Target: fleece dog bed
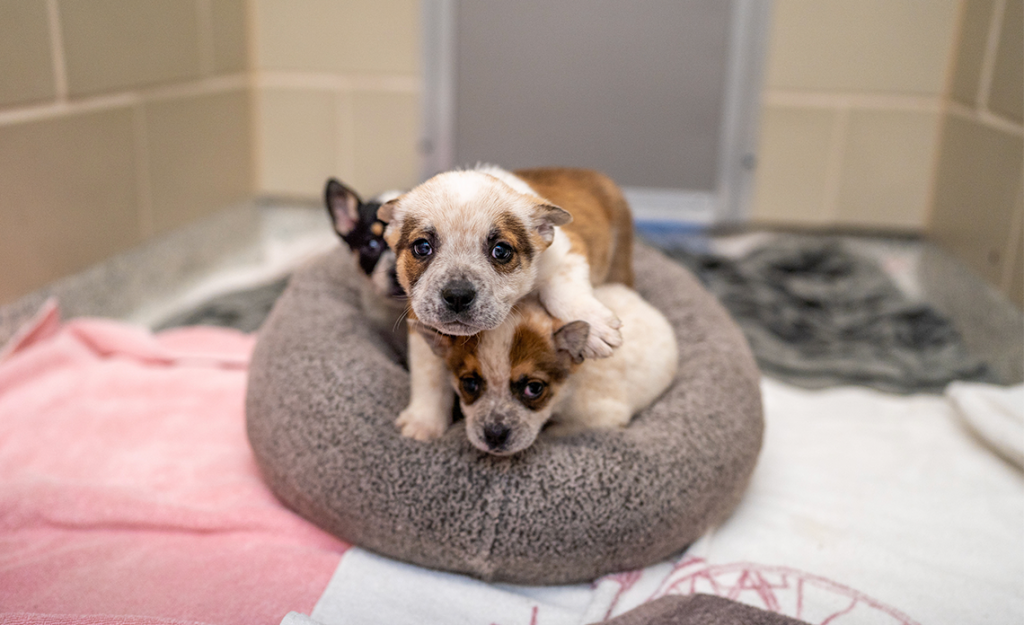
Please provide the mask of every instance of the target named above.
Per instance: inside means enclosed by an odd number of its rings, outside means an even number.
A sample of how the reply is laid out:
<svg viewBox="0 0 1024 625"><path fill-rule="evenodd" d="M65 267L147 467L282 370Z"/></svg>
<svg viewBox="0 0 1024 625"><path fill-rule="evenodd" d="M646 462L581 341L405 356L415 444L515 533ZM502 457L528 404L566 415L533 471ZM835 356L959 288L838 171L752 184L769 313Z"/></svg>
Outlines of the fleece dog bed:
<svg viewBox="0 0 1024 625"><path fill-rule="evenodd" d="M677 334L681 362L676 380L665 394L621 432L589 432L565 438L540 437L527 451L508 459L489 456L472 447L458 422L439 440L425 444L401 437L392 422L408 400L408 373L359 311L359 276L341 248L297 271L263 327L251 363L246 409L249 439L267 483L283 502L330 533L380 554L426 567L473 575L488 580L528 584L561 584L590 580L609 572L640 568L680 551L733 509L746 486L760 448L763 427L758 370L742 334L716 300L687 271L651 249L638 244L634 260L638 291L669 318Z"/></svg>

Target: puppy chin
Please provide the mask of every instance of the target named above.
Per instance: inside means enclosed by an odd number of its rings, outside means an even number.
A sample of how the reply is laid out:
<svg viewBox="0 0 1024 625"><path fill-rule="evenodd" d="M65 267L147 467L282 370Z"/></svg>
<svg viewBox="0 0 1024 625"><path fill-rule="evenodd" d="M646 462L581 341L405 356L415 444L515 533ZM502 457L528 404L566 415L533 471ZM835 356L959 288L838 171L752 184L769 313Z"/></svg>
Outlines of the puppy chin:
<svg viewBox="0 0 1024 625"><path fill-rule="evenodd" d="M439 332L452 336L472 336L486 329L458 321L442 322L432 324Z"/></svg>
<svg viewBox="0 0 1024 625"><path fill-rule="evenodd" d="M464 312L458 314L454 314L442 308L427 306L417 306L414 300L413 309L418 320L444 334L452 336L471 336L483 331L491 330L500 325L503 318L496 315L483 315Z"/></svg>

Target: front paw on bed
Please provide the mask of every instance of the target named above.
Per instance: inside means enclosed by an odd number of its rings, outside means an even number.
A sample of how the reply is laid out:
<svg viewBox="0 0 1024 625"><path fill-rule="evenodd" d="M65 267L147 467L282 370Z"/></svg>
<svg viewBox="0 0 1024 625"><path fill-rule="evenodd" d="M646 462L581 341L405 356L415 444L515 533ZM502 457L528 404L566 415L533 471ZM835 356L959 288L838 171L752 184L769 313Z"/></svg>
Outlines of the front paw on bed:
<svg viewBox="0 0 1024 625"><path fill-rule="evenodd" d="M603 308L594 310L582 318L591 327L583 353L584 358L606 358L612 355L614 349L622 344L622 336L620 330L622 323L610 310Z"/></svg>
<svg viewBox="0 0 1024 625"><path fill-rule="evenodd" d="M448 419L442 415L431 414L434 411L424 410L416 406L410 406L401 412L395 423L401 432L402 436L424 442L434 440L441 437L447 429Z"/></svg>

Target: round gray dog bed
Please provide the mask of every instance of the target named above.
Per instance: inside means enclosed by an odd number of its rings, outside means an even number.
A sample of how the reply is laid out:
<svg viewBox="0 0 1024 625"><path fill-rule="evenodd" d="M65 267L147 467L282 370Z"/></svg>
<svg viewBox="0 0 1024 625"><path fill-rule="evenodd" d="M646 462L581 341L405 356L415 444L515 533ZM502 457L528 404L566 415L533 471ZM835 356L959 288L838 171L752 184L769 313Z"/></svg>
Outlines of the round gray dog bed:
<svg viewBox="0 0 1024 625"><path fill-rule="evenodd" d="M526 452L507 458L488 456L471 446L459 421L438 441L423 443L401 437L393 422L408 400L408 373L359 311L359 276L341 248L298 271L263 327L251 363L247 402L248 435L259 465L273 492L295 511L341 539L389 557L432 568L464 573L488 580L527 584L558 584L588 581L610 572L640 568L677 553L732 510L746 486L760 448L763 426L757 366L740 331L713 297L687 271L650 248L638 244L634 261L637 291L666 315L676 330L681 361L677 378L666 393L622 431L589 432L561 439L542 435Z"/></svg>

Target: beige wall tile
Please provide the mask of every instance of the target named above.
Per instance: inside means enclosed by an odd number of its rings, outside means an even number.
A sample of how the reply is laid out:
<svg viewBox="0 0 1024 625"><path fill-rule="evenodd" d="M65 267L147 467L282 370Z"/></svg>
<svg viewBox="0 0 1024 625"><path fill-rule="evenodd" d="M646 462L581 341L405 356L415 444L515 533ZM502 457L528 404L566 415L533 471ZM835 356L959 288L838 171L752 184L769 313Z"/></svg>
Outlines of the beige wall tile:
<svg viewBox="0 0 1024 625"><path fill-rule="evenodd" d="M826 223L832 218L826 211L826 188L836 116L834 111L768 106L762 113L760 144L752 217L754 221L810 225Z"/></svg>
<svg viewBox="0 0 1024 625"><path fill-rule="evenodd" d="M837 222L842 225L919 230L924 229L935 152L938 142L939 114L899 111L851 111L842 166L842 175L839 192Z"/></svg>
<svg viewBox="0 0 1024 625"><path fill-rule="evenodd" d="M195 1L139 0L60 0L60 9L70 95L82 95L190 78L199 77L199 52L197 10Z"/></svg>
<svg viewBox="0 0 1024 625"><path fill-rule="evenodd" d="M1022 121L1022 108L1024 108L1024 0L1007 0L997 51L988 106L993 111L1020 122Z"/></svg>
<svg viewBox="0 0 1024 625"><path fill-rule="evenodd" d="M952 99L968 105L976 104L983 62L986 50L994 5L994 0L969 0L963 3L959 36L955 46L955 64L950 91Z"/></svg>
<svg viewBox="0 0 1024 625"><path fill-rule="evenodd" d="M1018 308L1024 309L1024 261L1020 260L1024 257L1024 241L1016 247L1016 259L1013 270L1012 277L1007 294L1011 301L1015 303Z"/></svg>
<svg viewBox="0 0 1024 625"><path fill-rule="evenodd" d="M943 93L959 4L958 0L777 0L774 5L766 83L772 88L872 92L939 95Z"/></svg>
<svg viewBox="0 0 1024 625"><path fill-rule="evenodd" d="M1011 242L1006 254L1007 261L1009 266L1004 269L1004 277L1003 290L1018 307L1024 309L1024 185L1018 192L1014 220L1013 220L1015 231L1011 233Z"/></svg>
<svg viewBox="0 0 1024 625"><path fill-rule="evenodd" d="M259 130L261 138L260 189L261 193L306 197L319 197L327 177L342 175L336 170L338 126L334 93L321 91L280 90L266 89L259 94Z"/></svg>
<svg viewBox="0 0 1024 625"><path fill-rule="evenodd" d="M248 65L248 30L249 24L246 0L209 0L212 25L213 53L213 72L218 73L230 73L244 71Z"/></svg>
<svg viewBox="0 0 1024 625"><path fill-rule="evenodd" d="M413 74L418 71L419 41L419 12L417 0L350 0L342 3L332 0L304 0L289 2L274 0L256 0L256 11L258 47L258 68L265 69L316 71L351 73L388 73Z"/></svg>
<svg viewBox="0 0 1024 625"><path fill-rule="evenodd" d="M0 127L0 250L0 304L11 301L58 278L77 271L140 242L140 234L131 111L126 108Z"/></svg>
<svg viewBox="0 0 1024 625"><path fill-rule="evenodd" d="M0 71L0 105L19 104L53 98L55 94L55 87L47 11L45 3L38 0L3 0L0 4L0 57L2 64Z"/></svg>
<svg viewBox="0 0 1024 625"><path fill-rule="evenodd" d="M360 93L353 96L353 124L354 168L352 186L365 196L371 196L385 190L408 188L416 184L419 176L419 160L416 148L419 134L419 114L418 97L410 94L380 93Z"/></svg>
<svg viewBox="0 0 1024 625"><path fill-rule="evenodd" d="M993 284L1000 285L1017 196L1024 174L1024 142L1021 138L951 114L944 125L937 177L934 208L929 220L929 235L951 250Z"/></svg>
<svg viewBox="0 0 1024 625"><path fill-rule="evenodd" d="M188 98L163 100L147 103L144 108L148 149L148 162L155 232L164 232L226 207L251 195L253 186L253 158L250 121L251 105L247 91L238 91Z"/></svg>

